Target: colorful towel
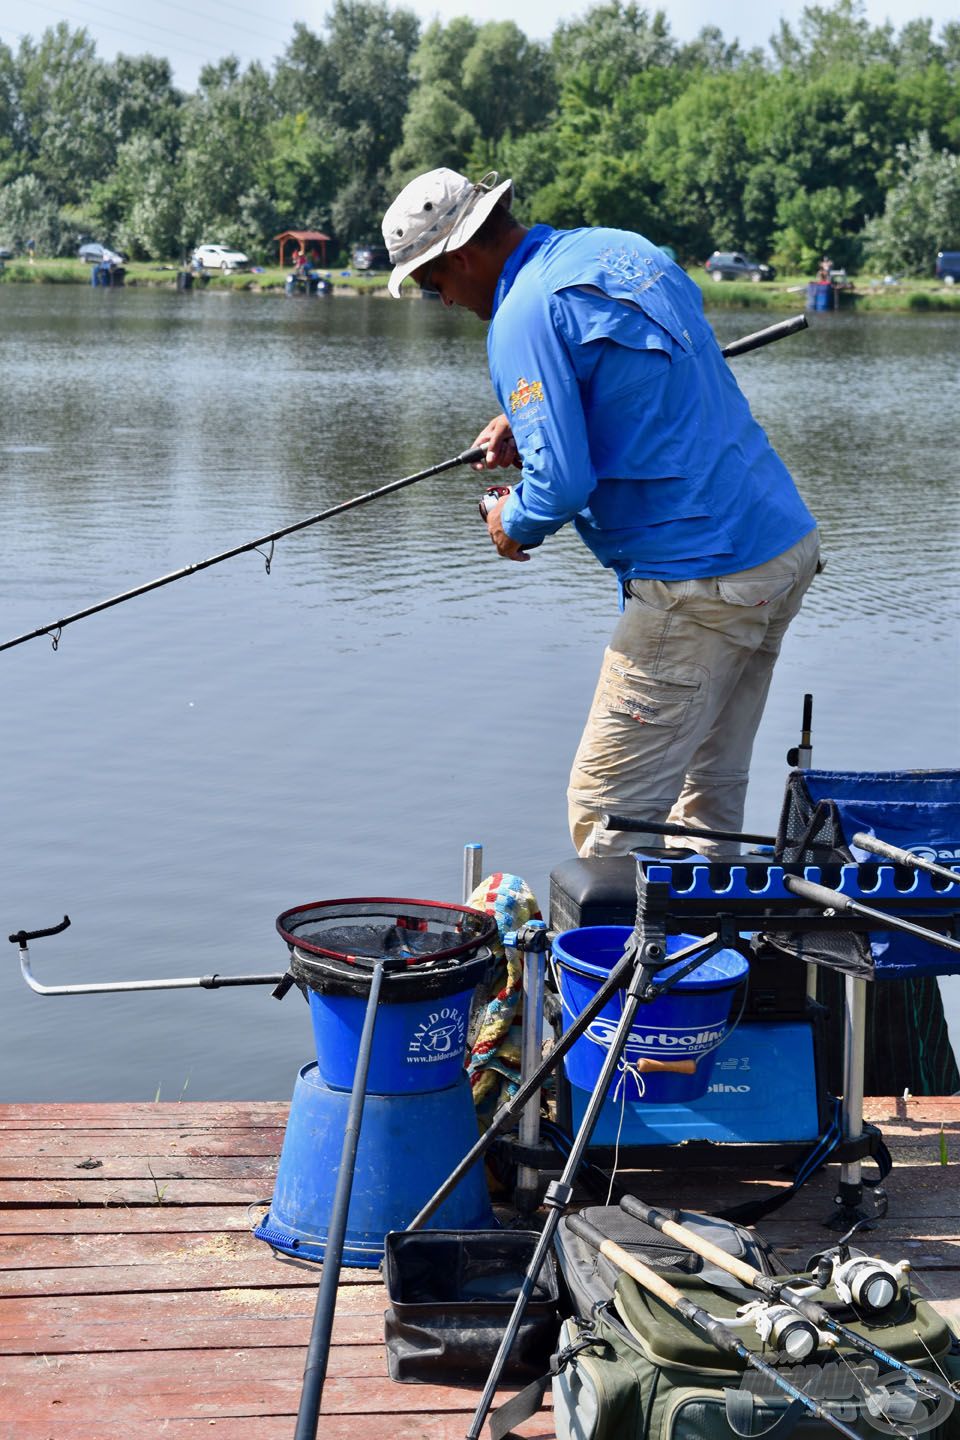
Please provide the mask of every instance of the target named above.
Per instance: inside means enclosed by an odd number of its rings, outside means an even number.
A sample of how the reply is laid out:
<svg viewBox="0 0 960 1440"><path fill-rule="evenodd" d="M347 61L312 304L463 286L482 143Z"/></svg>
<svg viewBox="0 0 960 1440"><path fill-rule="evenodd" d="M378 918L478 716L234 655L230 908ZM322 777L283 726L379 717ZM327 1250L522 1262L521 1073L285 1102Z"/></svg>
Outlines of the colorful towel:
<svg viewBox="0 0 960 1440"><path fill-rule="evenodd" d="M503 937L530 920L542 918L535 897L524 881L513 874L494 873L481 882L467 902L471 907L492 914L496 919L500 943L493 946L497 965L487 989L478 991L473 1012L467 1070L481 1127L517 1089L520 1081L523 956L520 951L503 945Z"/></svg>

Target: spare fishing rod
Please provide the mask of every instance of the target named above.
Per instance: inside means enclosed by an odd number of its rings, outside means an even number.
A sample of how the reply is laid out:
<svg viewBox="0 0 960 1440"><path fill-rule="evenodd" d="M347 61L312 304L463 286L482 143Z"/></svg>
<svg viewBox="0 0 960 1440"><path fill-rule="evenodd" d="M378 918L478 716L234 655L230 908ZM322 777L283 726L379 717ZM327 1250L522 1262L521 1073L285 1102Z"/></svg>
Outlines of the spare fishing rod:
<svg viewBox="0 0 960 1440"><path fill-rule="evenodd" d="M566 1218L569 1229L697 1330L717 1349L735 1356L805 1408L810 1414L852 1440L857 1433L826 1408L813 1396L794 1385L775 1367L762 1359L745 1345L728 1325L699 1307L659 1273L645 1264L628 1251L607 1238L579 1214Z"/></svg>
<svg viewBox="0 0 960 1440"><path fill-rule="evenodd" d="M866 905L847 896L836 890L791 874L784 874L783 887L799 897L823 909L826 915L848 914L861 920L874 923L875 928L900 932L956 953L960 953L960 941L949 936L902 918Z"/></svg>
<svg viewBox="0 0 960 1440"><path fill-rule="evenodd" d="M747 1262L728 1254L719 1247L661 1211L632 1196L624 1196L619 1205L625 1212L714 1264L744 1284L772 1300L789 1306L816 1327L825 1330L855 1348L955 1402L960 1398L960 1390L905 1362L897 1359L874 1343L836 1320L825 1305L798 1292L796 1277L777 1278L765 1275ZM875 1298L884 1299L891 1282L889 1275L881 1278L880 1269L889 1269L879 1261L874 1286L879 1288L874 1290ZM870 1307L870 1284L857 1289L863 1303Z"/></svg>
<svg viewBox="0 0 960 1440"><path fill-rule="evenodd" d="M869 834L858 832L852 838L853 845L868 852L908 867L923 871L935 877L943 879L952 884L960 884L960 873L912 852L891 844Z"/></svg>
<svg viewBox="0 0 960 1440"><path fill-rule="evenodd" d="M388 494L461 465L474 464L483 460L486 451L480 447L474 447L452 458L412 475L391 482L301 520L135 587L0 644L0 652L45 635L53 635L53 649L58 648L61 631L68 625L194 574L238 555L270 546L270 552L264 557L268 575L272 560L272 548L276 541Z"/></svg>

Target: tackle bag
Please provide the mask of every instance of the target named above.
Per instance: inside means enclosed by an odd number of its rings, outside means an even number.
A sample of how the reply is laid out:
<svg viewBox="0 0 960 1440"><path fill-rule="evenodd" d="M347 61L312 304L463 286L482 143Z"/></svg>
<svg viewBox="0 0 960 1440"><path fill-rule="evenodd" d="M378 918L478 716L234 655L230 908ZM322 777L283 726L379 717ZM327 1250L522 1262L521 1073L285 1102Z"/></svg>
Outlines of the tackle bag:
<svg viewBox="0 0 960 1440"><path fill-rule="evenodd" d="M837 1432L761 1375L712 1346L627 1276L620 1276L613 1302L596 1310L591 1320L565 1320L551 1379L556 1440L741 1440L746 1437L781 1440L794 1433L801 1440L830 1440ZM865 1439L923 1434L933 1440L959 1440L960 1407L943 1396L923 1397L897 1373L859 1352L847 1351L842 1361L822 1352L816 1363L783 1368L784 1377L819 1401ZM876 1338L892 1355L960 1382L960 1357L950 1353L950 1335L944 1322L923 1302L915 1304L906 1323L883 1329ZM732 1316L735 1309L697 1277L671 1277L671 1282L712 1314ZM753 1327L736 1330L749 1349L760 1352L760 1342ZM936 1368L909 1330L914 1324L936 1356Z"/></svg>
<svg viewBox="0 0 960 1440"><path fill-rule="evenodd" d="M564 1321L549 1373L501 1406L489 1419L492 1440L501 1440L542 1405L547 1388L552 1390L556 1440L784 1440L795 1431L799 1440L827 1440L838 1433L756 1371L719 1349L560 1222L556 1246L562 1282L578 1314ZM920 1396L906 1376L844 1345L839 1356L823 1348L803 1365L781 1368L784 1376L818 1400L865 1438L925 1434L936 1440L960 1440L960 1388L956 1408L944 1396ZM742 1305L761 1298L726 1272L616 1207L591 1207L581 1213L595 1228L665 1276L691 1301L729 1325ZM870 1328L840 1306L830 1289L821 1297L840 1322L875 1342L895 1358L960 1384L960 1354L947 1324L925 1302L905 1296L891 1323ZM772 1247L752 1230L696 1212L672 1212L681 1223L767 1275L789 1273ZM763 1345L752 1323L733 1327L746 1347L771 1363L778 1357Z"/></svg>

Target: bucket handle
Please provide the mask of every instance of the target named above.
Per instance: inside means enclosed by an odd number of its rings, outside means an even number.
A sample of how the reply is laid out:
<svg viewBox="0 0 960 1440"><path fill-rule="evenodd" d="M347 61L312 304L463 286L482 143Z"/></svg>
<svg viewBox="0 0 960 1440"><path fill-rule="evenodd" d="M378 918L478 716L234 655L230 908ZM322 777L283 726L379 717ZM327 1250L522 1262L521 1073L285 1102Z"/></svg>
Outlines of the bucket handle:
<svg viewBox="0 0 960 1440"><path fill-rule="evenodd" d="M696 1060L691 1058L682 1060L670 1061L661 1061L648 1057L641 1057L636 1061L632 1063L632 1067L641 1074L670 1072L691 1075L695 1074L697 1066Z"/></svg>

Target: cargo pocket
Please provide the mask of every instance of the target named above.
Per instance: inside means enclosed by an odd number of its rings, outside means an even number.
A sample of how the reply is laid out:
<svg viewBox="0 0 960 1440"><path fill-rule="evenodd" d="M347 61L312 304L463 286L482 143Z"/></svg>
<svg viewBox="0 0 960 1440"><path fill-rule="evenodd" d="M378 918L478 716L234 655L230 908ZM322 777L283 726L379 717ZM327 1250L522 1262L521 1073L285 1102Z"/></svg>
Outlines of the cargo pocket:
<svg viewBox="0 0 960 1440"><path fill-rule="evenodd" d="M675 730L681 728L700 686L696 681L686 682L651 676L631 665L626 657L615 655L608 659L600 707L612 716L625 716L640 724L646 724Z"/></svg>

